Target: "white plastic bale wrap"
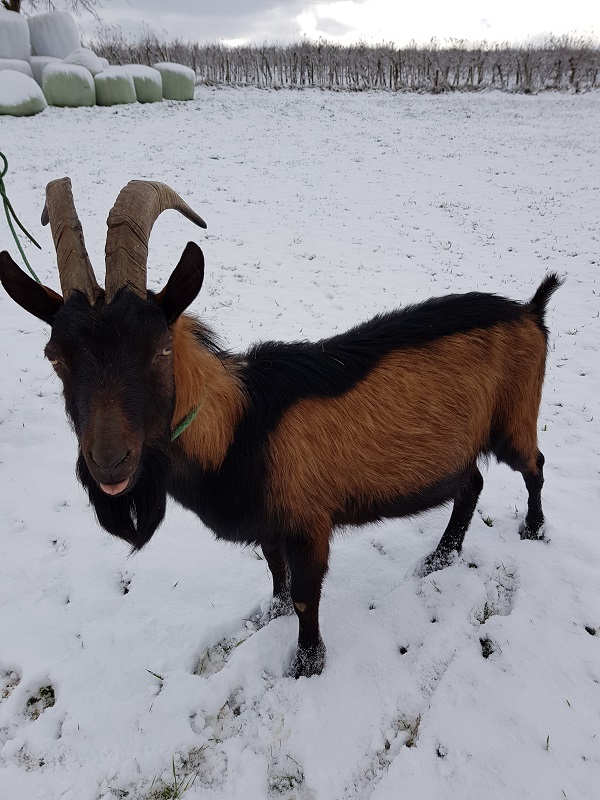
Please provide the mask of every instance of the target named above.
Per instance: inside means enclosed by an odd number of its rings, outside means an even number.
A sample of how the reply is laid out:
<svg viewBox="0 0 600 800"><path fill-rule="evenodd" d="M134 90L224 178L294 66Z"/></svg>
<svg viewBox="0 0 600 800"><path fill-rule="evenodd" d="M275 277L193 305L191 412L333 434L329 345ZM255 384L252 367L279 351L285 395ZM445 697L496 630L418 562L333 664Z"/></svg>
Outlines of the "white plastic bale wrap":
<svg viewBox="0 0 600 800"><path fill-rule="evenodd" d="M88 70L81 66L61 63L50 64L43 70L42 83L43 91L49 105L67 107L90 106L94 105L96 100L94 78Z"/></svg>
<svg viewBox="0 0 600 800"><path fill-rule="evenodd" d="M24 60L28 59L31 51L30 34L26 18L21 14L7 10L0 6L0 58Z"/></svg>
<svg viewBox="0 0 600 800"><path fill-rule="evenodd" d="M183 65L167 62L154 64L154 68L161 72L162 80L163 98L173 100L192 100L194 97L195 81L195 74L192 69Z"/></svg>
<svg viewBox="0 0 600 800"><path fill-rule="evenodd" d="M136 102L136 94L135 87L132 75L124 67L111 67L96 75L94 79L96 87L96 101L98 105L107 106L119 104L124 104Z"/></svg>
<svg viewBox="0 0 600 800"><path fill-rule="evenodd" d="M163 97L162 86L162 77L160 72L152 67L136 64L128 64L123 67L133 78L137 99L141 103L155 102L162 101Z"/></svg>
<svg viewBox="0 0 600 800"><path fill-rule="evenodd" d="M44 56L53 56L63 59L80 46L79 32L72 16L67 12L55 12L34 15L28 18L29 31L31 40L31 51L33 55Z"/></svg>
<svg viewBox="0 0 600 800"><path fill-rule="evenodd" d="M41 89L33 78L21 72L4 70L0 72L0 115L27 116L39 113L48 106Z"/></svg>
<svg viewBox="0 0 600 800"><path fill-rule="evenodd" d="M73 51L64 59L64 63L73 64L85 67L94 76L103 71L104 67L99 57L91 50L87 48L81 47Z"/></svg>
<svg viewBox="0 0 600 800"><path fill-rule="evenodd" d="M42 86L43 80L43 72L48 64L53 64L62 63L62 60L58 58L50 56L31 56L29 59L29 64L34 78L39 85Z"/></svg>
<svg viewBox="0 0 600 800"><path fill-rule="evenodd" d="M0 58L0 70L10 70L20 72L29 76L29 77L33 77L32 71L28 61L16 59Z"/></svg>

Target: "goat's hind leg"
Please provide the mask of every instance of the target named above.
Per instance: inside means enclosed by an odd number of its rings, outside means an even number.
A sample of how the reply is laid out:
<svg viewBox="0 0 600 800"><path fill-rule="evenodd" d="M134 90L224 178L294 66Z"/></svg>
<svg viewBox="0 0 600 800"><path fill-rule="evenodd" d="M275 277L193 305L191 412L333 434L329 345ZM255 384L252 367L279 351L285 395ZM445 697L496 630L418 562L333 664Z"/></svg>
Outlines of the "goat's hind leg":
<svg viewBox="0 0 600 800"><path fill-rule="evenodd" d="M454 496L454 505L450 520L442 537L435 550L421 562L416 574L422 577L450 565L461 551L465 535L473 516L479 496L483 487L483 478L477 466L474 464L464 475L464 479L460 484Z"/></svg>
<svg viewBox="0 0 600 800"><path fill-rule="evenodd" d="M522 474L528 493L528 508L524 524L520 526L519 533L522 539L540 540L544 538L543 526L544 522L541 500L541 493L544 481L543 469L545 461L543 454L538 450L534 442L520 448L505 441L494 448L494 453L499 461L506 463L513 470Z"/></svg>
<svg viewBox="0 0 600 800"><path fill-rule="evenodd" d="M528 510L524 524L520 527L519 532L522 539L541 540L545 537L543 529L544 519L541 502L541 491L544 483L543 468L545 461L543 454L539 451L538 452L535 471L525 466L520 470L523 476L528 493Z"/></svg>

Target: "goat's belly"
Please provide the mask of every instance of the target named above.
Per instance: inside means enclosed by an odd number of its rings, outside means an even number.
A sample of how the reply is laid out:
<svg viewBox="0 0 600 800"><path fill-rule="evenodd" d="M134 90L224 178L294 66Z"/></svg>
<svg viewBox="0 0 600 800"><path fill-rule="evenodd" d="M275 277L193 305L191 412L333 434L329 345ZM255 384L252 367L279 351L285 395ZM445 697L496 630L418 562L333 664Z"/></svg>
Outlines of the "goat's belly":
<svg viewBox="0 0 600 800"><path fill-rule="evenodd" d="M380 520L384 518L397 518L415 515L453 500L459 488L464 481L464 473L462 471L424 487L421 491L408 494L397 494L386 497L353 497L347 498L343 506L333 514L333 521L335 526L354 525L359 525Z"/></svg>

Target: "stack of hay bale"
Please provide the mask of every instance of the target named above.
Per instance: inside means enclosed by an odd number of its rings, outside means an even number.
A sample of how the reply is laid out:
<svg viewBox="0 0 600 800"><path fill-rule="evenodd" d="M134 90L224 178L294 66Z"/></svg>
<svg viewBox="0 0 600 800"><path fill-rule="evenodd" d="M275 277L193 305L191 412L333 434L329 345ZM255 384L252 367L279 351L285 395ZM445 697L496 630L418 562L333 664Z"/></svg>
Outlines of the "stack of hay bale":
<svg viewBox="0 0 600 800"><path fill-rule="evenodd" d="M0 5L0 114L27 115L38 113L49 105L67 107L156 102L163 99L190 100L194 97L195 73L189 68L179 64L161 63L151 67L134 64L119 66L110 66L107 60L97 56L90 50L80 46L79 34L73 17L67 12L45 13L26 18L17 13L4 10Z"/></svg>

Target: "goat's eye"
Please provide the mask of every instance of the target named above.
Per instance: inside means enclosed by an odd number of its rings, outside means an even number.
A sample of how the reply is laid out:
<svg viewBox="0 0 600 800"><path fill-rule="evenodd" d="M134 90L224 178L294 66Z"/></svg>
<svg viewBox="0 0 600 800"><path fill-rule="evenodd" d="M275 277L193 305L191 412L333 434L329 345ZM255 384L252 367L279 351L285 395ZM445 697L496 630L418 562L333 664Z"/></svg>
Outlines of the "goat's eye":
<svg viewBox="0 0 600 800"><path fill-rule="evenodd" d="M168 347L164 349L163 349L160 355L164 356L168 356L171 355L172 351L172 348Z"/></svg>

